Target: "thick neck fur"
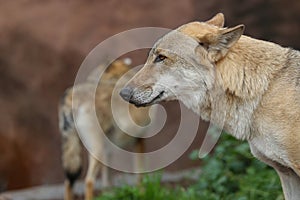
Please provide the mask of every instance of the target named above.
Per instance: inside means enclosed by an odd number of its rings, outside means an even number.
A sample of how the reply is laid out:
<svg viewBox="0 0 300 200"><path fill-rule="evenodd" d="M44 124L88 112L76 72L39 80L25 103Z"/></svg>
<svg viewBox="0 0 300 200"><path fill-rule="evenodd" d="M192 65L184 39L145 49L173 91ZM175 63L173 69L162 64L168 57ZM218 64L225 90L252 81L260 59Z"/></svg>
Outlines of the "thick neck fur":
<svg viewBox="0 0 300 200"><path fill-rule="evenodd" d="M204 103L198 107L197 112L202 117L209 120L217 125L222 126L227 132L240 139L249 139L253 136L250 129L253 115L270 83L274 78L279 70L284 67L281 61L286 60L288 50L273 43L254 39L243 35L238 42L232 47L224 58L216 63L216 68L215 87L209 91Z"/></svg>

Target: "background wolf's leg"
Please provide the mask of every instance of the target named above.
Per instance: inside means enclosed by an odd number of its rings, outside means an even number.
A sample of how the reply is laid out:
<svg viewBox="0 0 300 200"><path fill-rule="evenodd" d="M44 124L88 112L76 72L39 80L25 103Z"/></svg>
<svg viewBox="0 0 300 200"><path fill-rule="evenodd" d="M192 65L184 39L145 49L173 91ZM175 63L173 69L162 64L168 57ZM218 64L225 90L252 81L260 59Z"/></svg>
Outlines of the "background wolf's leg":
<svg viewBox="0 0 300 200"><path fill-rule="evenodd" d="M103 188L108 187L110 186L109 175L109 169L106 165L102 165L101 168L102 184Z"/></svg>
<svg viewBox="0 0 300 200"><path fill-rule="evenodd" d="M143 138L138 138L137 141L136 148L136 152L141 154L136 156L135 165L136 169L139 171L143 169L144 168L143 155L144 151L145 153L145 142ZM140 173L138 173L137 176L137 184L140 184L142 181L143 175Z"/></svg>
<svg viewBox="0 0 300 200"><path fill-rule="evenodd" d="M104 165L103 163L101 166L101 179L103 188L105 188L111 186L110 174L109 167L105 166L108 164L108 158L110 157L109 154L110 152L107 150L103 152Z"/></svg>
<svg viewBox="0 0 300 200"><path fill-rule="evenodd" d="M64 200L73 200L72 188L70 184L69 180L65 180L64 187L65 185L65 189L64 192L65 190L64 195Z"/></svg>
<svg viewBox="0 0 300 200"><path fill-rule="evenodd" d="M89 162L87 175L85 179L86 187L85 196L85 200L92 200L93 198L94 183L99 170L100 163L99 162L96 158L91 155L89 155Z"/></svg>

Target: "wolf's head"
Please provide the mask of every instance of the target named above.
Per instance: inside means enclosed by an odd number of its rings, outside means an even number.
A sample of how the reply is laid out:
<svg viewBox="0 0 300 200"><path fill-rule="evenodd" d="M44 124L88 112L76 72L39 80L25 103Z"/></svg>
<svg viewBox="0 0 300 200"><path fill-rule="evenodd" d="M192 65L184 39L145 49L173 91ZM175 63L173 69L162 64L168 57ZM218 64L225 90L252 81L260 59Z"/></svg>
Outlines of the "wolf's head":
<svg viewBox="0 0 300 200"><path fill-rule="evenodd" d="M222 60L226 55L228 51L239 39L243 32L244 26L240 25L232 28L223 28L224 22L224 18L223 14L219 13L211 19L205 22L192 22L184 25L170 32L157 41L151 50L144 66L128 83L122 90L120 94L125 100L138 106L146 106L163 101L174 100L180 100L187 105L193 102L201 103L208 90L212 88L215 80L215 69L216 63Z"/></svg>
<svg viewBox="0 0 300 200"><path fill-rule="evenodd" d="M105 82L109 81L110 82L117 82L124 74L126 72L130 69L131 61L131 59L130 58L127 58L123 59L118 59L114 61L107 66L108 63L105 63L101 64L92 71L90 72L88 78L87 76L87 81L90 82L97 82L99 81L99 77L101 77L100 81ZM101 74L104 69L105 69L104 73L102 74Z"/></svg>

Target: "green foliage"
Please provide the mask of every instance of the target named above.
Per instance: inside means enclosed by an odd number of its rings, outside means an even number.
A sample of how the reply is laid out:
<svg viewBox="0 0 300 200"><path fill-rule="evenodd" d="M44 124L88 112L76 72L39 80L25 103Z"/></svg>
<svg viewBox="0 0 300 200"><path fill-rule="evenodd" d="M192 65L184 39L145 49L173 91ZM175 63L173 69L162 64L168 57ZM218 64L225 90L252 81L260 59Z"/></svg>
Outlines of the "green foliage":
<svg viewBox="0 0 300 200"><path fill-rule="evenodd" d="M197 200L271 200L283 200L283 196L278 176L275 171L256 159L251 155L248 143L239 141L226 134L223 134L213 153L203 159L202 172L196 184L192 185L188 188L184 188L179 185L174 188L161 185L161 174L147 175L140 186L131 186L125 185L119 188L116 188L109 192L105 192L102 196L97 198L97 200ZM194 151L190 156L193 160L198 158L198 152Z"/></svg>
<svg viewBox="0 0 300 200"><path fill-rule="evenodd" d="M178 187L174 189L169 188L161 185L161 174L154 174L150 176L150 175L145 176L140 186L134 186L124 185L123 187L114 189L113 191L104 193L102 196L97 198L97 200L179 200L177 199L184 200L197 200L195 191L191 189L187 190L181 187Z"/></svg>
<svg viewBox="0 0 300 200"><path fill-rule="evenodd" d="M231 136L226 134L223 134L213 154L208 156L203 159L202 173L197 184L191 187L197 192L199 199L212 200L233 200L231 199L240 200L253 200L251 199L260 200L279 200L283 199L282 191L279 179L275 171L263 163L256 159L251 155L249 145L245 142L238 141Z"/></svg>

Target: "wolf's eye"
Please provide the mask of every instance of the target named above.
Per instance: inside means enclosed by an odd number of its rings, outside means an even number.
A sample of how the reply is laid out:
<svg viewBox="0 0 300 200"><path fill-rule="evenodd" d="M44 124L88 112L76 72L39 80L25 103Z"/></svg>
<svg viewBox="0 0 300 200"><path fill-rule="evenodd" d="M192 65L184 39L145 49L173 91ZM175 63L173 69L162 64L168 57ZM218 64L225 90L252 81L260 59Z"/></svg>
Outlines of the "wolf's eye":
<svg viewBox="0 0 300 200"><path fill-rule="evenodd" d="M166 59L167 57L163 55L159 54L160 55L157 55L156 59L155 57L154 63L160 62Z"/></svg>

